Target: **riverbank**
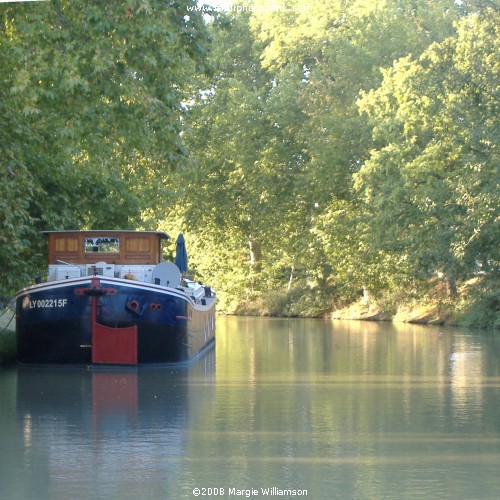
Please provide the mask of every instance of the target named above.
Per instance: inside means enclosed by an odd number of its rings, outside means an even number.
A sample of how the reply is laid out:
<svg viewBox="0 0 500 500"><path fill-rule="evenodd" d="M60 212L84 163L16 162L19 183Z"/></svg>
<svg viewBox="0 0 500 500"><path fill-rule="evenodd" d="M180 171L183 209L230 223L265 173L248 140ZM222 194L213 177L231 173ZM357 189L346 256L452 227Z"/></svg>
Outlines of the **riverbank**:
<svg viewBox="0 0 500 500"><path fill-rule="evenodd" d="M484 281L480 278L474 278L458 285L456 296L450 297L439 283L430 286L426 293L415 299L401 299L385 296L378 300L361 300L345 308L335 311L330 315L334 319L388 321L435 325L460 326L478 328L500 328L500 302L497 283Z"/></svg>
<svg viewBox="0 0 500 500"><path fill-rule="evenodd" d="M15 363L16 359L16 346L15 323L13 316L16 313L12 310L7 308L8 309L0 309L0 365Z"/></svg>
<svg viewBox="0 0 500 500"><path fill-rule="evenodd" d="M387 321L434 325L445 325L478 328L500 328L500 284L498 279L478 277L457 284L456 294L450 297L445 283L437 278L421 284L418 291L396 290L381 292L378 296L370 295L342 307L327 307L335 300L315 293L309 289L296 289L288 293L269 293L254 300L241 301L230 314L245 316L308 317L319 317L344 320Z"/></svg>

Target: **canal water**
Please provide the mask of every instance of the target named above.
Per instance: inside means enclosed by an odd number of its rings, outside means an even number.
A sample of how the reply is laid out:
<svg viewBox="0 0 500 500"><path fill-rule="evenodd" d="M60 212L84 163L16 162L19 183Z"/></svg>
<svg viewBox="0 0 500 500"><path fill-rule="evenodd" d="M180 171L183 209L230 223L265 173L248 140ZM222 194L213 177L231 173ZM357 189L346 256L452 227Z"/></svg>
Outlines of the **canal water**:
<svg viewBox="0 0 500 500"><path fill-rule="evenodd" d="M92 369L84 367L62 368L0 368L0 499L189 499L198 498L423 499L500 499L500 334L496 332L383 323L224 317L218 319L216 348L189 368Z"/></svg>

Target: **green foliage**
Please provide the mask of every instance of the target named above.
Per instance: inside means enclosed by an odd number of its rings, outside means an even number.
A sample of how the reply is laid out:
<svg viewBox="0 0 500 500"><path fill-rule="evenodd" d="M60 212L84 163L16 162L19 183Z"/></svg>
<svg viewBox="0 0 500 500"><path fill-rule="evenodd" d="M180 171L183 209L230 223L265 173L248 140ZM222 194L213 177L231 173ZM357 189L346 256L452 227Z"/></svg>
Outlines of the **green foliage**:
<svg viewBox="0 0 500 500"><path fill-rule="evenodd" d="M0 131L2 138L0 145L0 281L2 294L10 294L33 275L44 259L43 242L38 232L45 229L94 228L130 228L140 225L143 211L161 213L172 193L163 182L174 168L186 161L180 135L184 113L182 104L189 81L195 72L204 71L204 60L208 37L201 14L185 15L186 6L194 2L187 0L167 4L159 0L116 2L54 0L50 2L3 4L0 8Z"/></svg>
<svg viewBox="0 0 500 500"><path fill-rule="evenodd" d="M14 331L7 331L0 334L0 366L15 363L17 355L16 352L16 336Z"/></svg>
<svg viewBox="0 0 500 500"><path fill-rule="evenodd" d="M490 328L500 328L500 302L498 292L500 285L498 278L494 280L486 280L480 283L474 294L468 294L458 302L455 313L456 323L462 326L468 326Z"/></svg>
<svg viewBox="0 0 500 500"><path fill-rule="evenodd" d="M15 363L17 355L16 352L16 333L12 330L8 330L0 334L0 366Z"/></svg>
<svg viewBox="0 0 500 500"><path fill-rule="evenodd" d="M453 279L470 277L480 268L484 270L497 269L500 263L497 242L499 237L498 181L500 177L497 141L500 134L498 119L498 83L500 76L498 60L498 13L490 12L484 19L474 15L463 20L457 27L457 35L432 45L417 59L409 56L400 60L384 72L384 80L380 88L367 93L360 102L361 110L368 114L373 124L375 139L379 145L372 153L357 176L357 187L369 210L374 247L405 257L412 263L411 272L430 275L438 271Z"/></svg>
<svg viewBox="0 0 500 500"><path fill-rule="evenodd" d="M241 301L270 286L274 278L269 271L270 266L289 274L294 262L290 250L297 247L297 240L304 217L304 206L295 184L295 175L303 161L300 142L293 138L304 116L298 107L290 114L290 102L300 94L300 70L292 67L283 77L294 89L277 84L272 75L262 67L259 60L262 45L253 41L248 25L248 15L234 17L225 29L214 28L213 41L214 51L211 63L214 76L212 80L201 79L199 92L194 95L190 111L190 131L184 136L194 162L185 166L176 178L180 203L171 210L176 215L180 209L185 225L196 240L202 240L202 244L192 241L194 248L202 248L204 253L199 259L214 264L212 271L222 293L229 288L231 297ZM208 269L204 262L199 262L198 269ZM215 264L223 254L223 263ZM224 269L219 279L219 267ZM227 269L226 263L231 263L232 267Z"/></svg>
<svg viewBox="0 0 500 500"><path fill-rule="evenodd" d="M0 366L6 364L15 362L16 358L16 345L15 322L15 311L9 307L4 308L0 303Z"/></svg>
<svg viewBox="0 0 500 500"><path fill-rule="evenodd" d="M188 243L191 271L218 290L221 311L250 311L276 315L320 315L365 297L385 302L395 312L398 300L412 301L428 294L428 280L438 272L451 291L480 270L488 280L499 268L498 149L499 14L497 2L411 0L286 2L287 9L270 9L266 1L254 0L254 10L213 16L209 21L186 7L194 1L128 0L124 2L57 1L2 6L0 36L0 201L0 282L4 295L28 280L45 256L38 230L77 227L161 228L172 234L183 231Z"/></svg>
<svg viewBox="0 0 500 500"><path fill-rule="evenodd" d="M255 11L229 15L228 22L213 23L213 53L209 56L214 78L201 78L190 109L190 130L186 138L193 162L185 167L177 179L181 201L170 212L183 220L195 239L202 233L204 257L195 257L205 272L211 269L200 261L218 262L218 254L223 255L224 280L215 269L215 286L224 293L230 275L232 303L241 301L247 310L254 303L257 310L277 310L276 303L283 304L283 311L301 311L294 296L313 297L316 307L303 306L302 311L324 311L333 305L355 300L363 291L378 295L403 283L411 283L416 273L425 274L406 253L374 244L377 234L371 219L372 209L354 188L354 176L370 156L379 139L371 134L375 125L359 113L360 92L367 92L381 84L384 76L380 69L411 53L419 57L433 42L444 40L454 32L453 23L459 16L459 6L451 0L432 3L397 0L389 2L354 2L348 6L343 2L316 2L306 10L300 1L289 2L286 10L271 11L256 0ZM389 237L395 245L404 246L395 230ZM227 261L237 267L225 268Z"/></svg>

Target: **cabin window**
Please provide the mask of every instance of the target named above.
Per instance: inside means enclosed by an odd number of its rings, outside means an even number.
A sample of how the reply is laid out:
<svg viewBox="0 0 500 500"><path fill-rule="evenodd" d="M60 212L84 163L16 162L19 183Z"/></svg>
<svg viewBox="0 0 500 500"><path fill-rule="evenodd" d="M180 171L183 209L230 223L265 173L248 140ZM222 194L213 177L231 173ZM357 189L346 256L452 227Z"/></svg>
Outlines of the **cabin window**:
<svg viewBox="0 0 500 500"><path fill-rule="evenodd" d="M96 237L94 238L85 238L85 253L119 253L119 238L103 237Z"/></svg>

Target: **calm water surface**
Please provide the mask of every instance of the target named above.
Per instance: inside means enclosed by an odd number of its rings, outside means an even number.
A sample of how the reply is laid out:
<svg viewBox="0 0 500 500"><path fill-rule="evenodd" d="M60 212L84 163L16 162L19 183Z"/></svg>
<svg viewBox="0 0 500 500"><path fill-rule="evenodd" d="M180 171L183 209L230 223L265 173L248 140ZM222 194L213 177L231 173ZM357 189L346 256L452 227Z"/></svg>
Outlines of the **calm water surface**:
<svg viewBox="0 0 500 500"><path fill-rule="evenodd" d="M91 499L296 498L301 495L311 499L500 499L500 335L494 332L358 322L338 322L229 317L218 319L216 349L188 369L159 368L133 369L41 368L0 368L0 499Z"/></svg>

